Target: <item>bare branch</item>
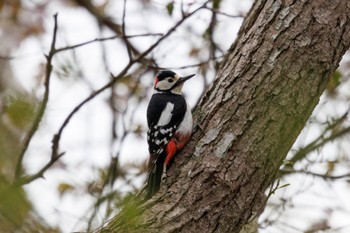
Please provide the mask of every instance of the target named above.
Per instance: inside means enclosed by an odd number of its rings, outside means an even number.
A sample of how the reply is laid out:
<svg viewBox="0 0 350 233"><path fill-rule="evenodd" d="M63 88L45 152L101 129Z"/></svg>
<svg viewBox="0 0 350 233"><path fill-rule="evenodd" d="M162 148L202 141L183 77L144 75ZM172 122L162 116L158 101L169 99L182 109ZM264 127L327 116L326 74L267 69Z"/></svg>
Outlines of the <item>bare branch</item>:
<svg viewBox="0 0 350 233"><path fill-rule="evenodd" d="M17 57L11 56L1 56L0 54L0 60L11 60L16 58Z"/></svg>
<svg viewBox="0 0 350 233"><path fill-rule="evenodd" d="M58 14L56 13L54 16L54 24L53 37L51 45L51 48L48 55L46 55L47 62L46 67L45 84L44 82L45 90L43 98L43 99L39 107L38 113L35 119L31 128L25 137L23 145L17 161L15 172L15 180L18 180L21 174L22 162L26 151L33 136L37 130L44 114L47 104L49 96L50 79L52 70L52 59L55 53L55 48L57 33L58 26L57 23L57 18Z"/></svg>
<svg viewBox="0 0 350 233"><path fill-rule="evenodd" d="M14 185L24 185L29 183L39 178L44 178L44 173L59 159L66 153L63 152L54 157L51 157L50 161L42 168L36 173L32 175L28 176L21 177L15 181Z"/></svg>
<svg viewBox="0 0 350 233"><path fill-rule="evenodd" d="M171 69L169 70L175 69L179 69L177 70L190 68L197 67L198 67L206 64L210 62L210 61L214 61L220 59L224 57L224 55L220 55L222 56L211 57L205 61L188 65L180 66L169 67L149 66L148 67L152 69L159 69L164 70Z"/></svg>
<svg viewBox="0 0 350 233"><path fill-rule="evenodd" d="M78 44L61 48L55 50L55 53L58 53L64 51L73 49L89 44L96 42L101 42L109 40L124 38L132 38L139 37L156 36L161 36L164 34L160 33L147 33L143 34L133 35L125 36L117 36L119 35L103 38L98 38L88 41Z"/></svg>
<svg viewBox="0 0 350 233"><path fill-rule="evenodd" d="M220 11L216 9L214 9L210 7L205 7L205 9L212 11L214 13L226 16L232 18L244 18L245 16L241 14L235 15L228 14Z"/></svg>
<svg viewBox="0 0 350 233"><path fill-rule="evenodd" d="M126 6L127 0L124 0L123 8L122 25L122 31L123 35L126 35L125 23L126 13ZM125 41L127 41L126 45L128 54L130 61L132 58L132 49L130 47L130 42L125 38L124 37Z"/></svg>
<svg viewBox="0 0 350 233"><path fill-rule="evenodd" d="M318 149L323 146L327 143L341 137L346 135L346 134L350 133L350 126L342 129L340 130L334 130L337 126L345 120L349 112L349 110L344 114L340 117L340 118L336 120L331 124L321 133L319 137L318 137L306 146L300 149L289 161L293 164L302 159L308 154ZM324 139L324 135L331 130L332 130L332 134Z"/></svg>
<svg viewBox="0 0 350 233"><path fill-rule="evenodd" d="M285 169L281 169L280 171L286 174L299 173L305 174L307 175L311 175L313 176L322 178L327 179L334 180L339 179L348 178L350 177L350 173L348 173L341 175L334 176L326 174L322 174L316 173L309 171L303 170Z"/></svg>
<svg viewBox="0 0 350 233"><path fill-rule="evenodd" d="M101 25L105 25L107 27L115 33L120 36L123 36L123 33L122 26L113 22L111 18L107 16L105 16L102 11L93 5L92 1L88 0L76 0L76 2L90 12L98 21ZM137 55L141 53L136 49L136 47L131 44L126 38L120 37L124 40L123 41L128 48L130 48L133 53Z"/></svg>

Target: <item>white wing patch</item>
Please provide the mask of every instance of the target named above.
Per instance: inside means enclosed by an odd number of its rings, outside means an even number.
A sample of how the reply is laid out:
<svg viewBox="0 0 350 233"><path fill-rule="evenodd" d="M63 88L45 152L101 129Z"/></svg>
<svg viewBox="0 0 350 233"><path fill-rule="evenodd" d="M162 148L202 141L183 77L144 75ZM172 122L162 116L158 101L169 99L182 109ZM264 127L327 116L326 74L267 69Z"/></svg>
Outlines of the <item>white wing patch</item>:
<svg viewBox="0 0 350 233"><path fill-rule="evenodd" d="M172 116L172 112L174 108L174 104L169 102L166 106L164 110L162 111L161 115L157 124L157 126L163 126L168 124L171 120Z"/></svg>

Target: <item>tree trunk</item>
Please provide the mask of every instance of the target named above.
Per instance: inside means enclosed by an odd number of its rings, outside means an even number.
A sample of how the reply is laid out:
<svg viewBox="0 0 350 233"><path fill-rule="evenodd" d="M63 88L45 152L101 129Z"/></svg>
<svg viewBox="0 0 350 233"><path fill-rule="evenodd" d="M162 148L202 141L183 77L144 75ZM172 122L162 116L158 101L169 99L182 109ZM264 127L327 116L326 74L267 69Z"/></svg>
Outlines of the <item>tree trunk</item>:
<svg viewBox="0 0 350 233"><path fill-rule="evenodd" d="M261 0L254 4L242 26L237 39L223 61L214 83L203 98L194 115L195 121L198 125L189 144L182 153L178 155L168 174L166 182L156 196L147 203L151 206L142 212L138 232L239 232L243 225L247 223L253 212L258 212L265 203L264 192L271 183L288 152L311 114L326 86L329 77L337 67L350 42L350 3L344 0L290 1ZM124 224L115 219L106 230L118 231Z"/></svg>

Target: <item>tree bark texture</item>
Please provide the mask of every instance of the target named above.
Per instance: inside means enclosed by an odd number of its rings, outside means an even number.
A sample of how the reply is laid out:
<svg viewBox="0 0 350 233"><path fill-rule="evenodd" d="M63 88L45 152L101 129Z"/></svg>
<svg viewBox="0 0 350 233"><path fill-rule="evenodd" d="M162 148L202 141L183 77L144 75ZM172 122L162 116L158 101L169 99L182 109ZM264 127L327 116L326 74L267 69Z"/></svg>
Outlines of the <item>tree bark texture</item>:
<svg viewBox="0 0 350 233"><path fill-rule="evenodd" d="M290 1L262 0L254 3L242 26L237 38L222 63L214 83L203 98L194 115L197 126L190 143L177 157L169 171L168 176L159 193L147 203L151 206L142 213L140 226L143 232L238 232L251 216L264 205L264 191L269 187L284 159L318 102L326 86L329 76L334 72L350 43L350 2L342 0L316 0Z"/></svg>

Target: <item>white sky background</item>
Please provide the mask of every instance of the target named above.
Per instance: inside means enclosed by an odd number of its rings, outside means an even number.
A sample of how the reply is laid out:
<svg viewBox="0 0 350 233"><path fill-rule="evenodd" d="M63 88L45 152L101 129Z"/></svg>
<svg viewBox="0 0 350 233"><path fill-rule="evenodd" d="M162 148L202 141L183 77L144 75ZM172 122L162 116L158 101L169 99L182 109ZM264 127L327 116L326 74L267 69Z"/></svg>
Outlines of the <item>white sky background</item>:
<svg viewBox="0 0 350 233"><path fill-rule="evenodd" d="M95 179L99 168L107 166L110 161L111 149L115 152L119 149L119 145L111 145L111 113L106 101L109 95L108 90L87 104L74 116L62 135L60 151L67 152L55 166L45 173L45 179L39 179L25 186L39 213L50 224L60 226L64 233L85 229L94 198L85 194L86 190L76 191L60 198L57 191L58 184L67 182L83 189L85 183ZM16 76L27 90L33 90L40 63L46 63L42 53L48 53L52 38L53 22L53 14L58 12L58 35L57 48L102 37L96 22L88 12L79 8L65 6L59 1L52 1L49 5L46 23L47 32L40 40L31 38L22 43L13 56L28 54L20 59L11 60ZM91 93L90 87L83 81L77 81L80 77L68 77L63 81L53 72L49 104L39 130L33 139L24 160L26 169L30 175L42 167L49 159L51 152L51 139L72 109ZM210 11L204 10L193 16L170 37L164 41L160 45L152 54L162 67L175 67L197 63L198 61L188 56L189 51L193 45L203 49L203 61L208 59L207 46L200 38L206 28L211 16ZM167 16L165 7L168 1L151 1L155 8L142 9L139 0L128 0L127 5L126 28L127 34L156 33L164 33L181 17L179 13L179 3L175 4L174 14L171 18ZM340 181L328 185L321 181L293 200L293 204L302 203L319 206L340 205L344 210L333 215L331 222L336 226L343 226L349 222L350 205L346 198L350 195L348 186ZM94 43L75 50L83 77L95 90L107 83L109 77L104 67L101 55L101 43ZM147 158L148 154L146 138L128 137L121 150L120 163L143 163ZM218 25L215 40L225 52L234 40L243 19L218 15ZM104 42L107 53L109 71L116 75L127 64L128 58L124 47L119 40ZM292 185L278 192L272 201L287 192L292 195L312 183L312 178L305 180L305 176L290 176L287 180ZM184 92L191 106L195 104L202 91L202 83L200 75L199 75L184 86ZM222 2L221 11L233 15L250 10L251 1L234 1ZM303 218L303 214L312 218L322 213L319 208L315 211L310 211L301 213L291 211L285 218L292 225L294 220L302 229L311 223ZM330 112L340 116L348 106L344 103L328 104L322 108L324 120L329 119ZM120 23L122 14L122 1L114 1L106 11ZM57 54L54 61L54 69L65 63L74 63L71 51ZM135 113L135 122L146 126L146 104L142 104ZM312 140L319 130L315 128L306 132L296 144L296 148ZM139 50L144 50L159 37L133 39ZM197 67L183 70L173 70L181 74L197 73ZM150 87L153 83L153 77L147 76L142 77L142 82ZM323 172L327 165L315 166L315 171ZM336 151L334 144L325 148L331 154ZM260 232L282 232L277 229L268 228ZM324 193L326 198L314 198L316 193ZM105 37L113 35L110 31L104 30L102 34ZM348 88L341 91L349 97ZM117 188L125 189L122 184L117 184ZM143 181L138 179L137 185L141 186ZM288 232L298 232L287 228ZM346 228L344 232L349 232L350 228ZM147 95L152 95L149 88Z"/></svg>

